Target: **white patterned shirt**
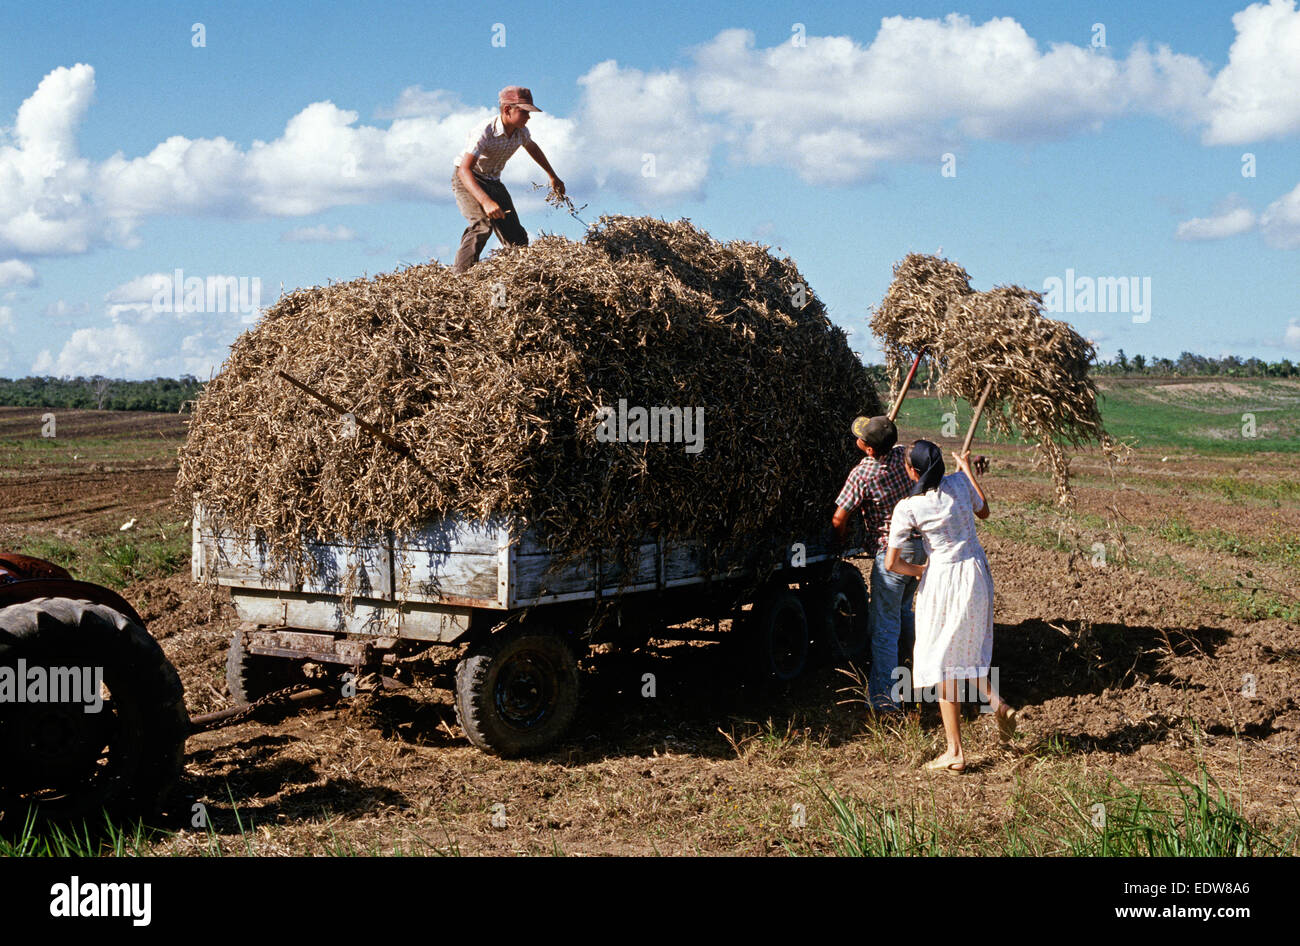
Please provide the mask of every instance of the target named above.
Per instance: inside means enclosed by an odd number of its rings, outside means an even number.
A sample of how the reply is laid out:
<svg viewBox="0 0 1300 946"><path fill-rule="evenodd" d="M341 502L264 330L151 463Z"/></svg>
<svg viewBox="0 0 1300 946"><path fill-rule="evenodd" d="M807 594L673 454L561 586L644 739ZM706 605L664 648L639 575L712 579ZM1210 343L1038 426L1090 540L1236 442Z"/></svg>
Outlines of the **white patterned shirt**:
<svg viewBox="0 0 1300 946"><path fill-rule="evenodd" d="M526 125L513 133L507 133L499 113L492 121L470 130L465 147L454 164L458 168L466 153L477 156L472 169L478 176L491 180L499 180L501 171L506 163L519 147L532 140Z"/></svg>

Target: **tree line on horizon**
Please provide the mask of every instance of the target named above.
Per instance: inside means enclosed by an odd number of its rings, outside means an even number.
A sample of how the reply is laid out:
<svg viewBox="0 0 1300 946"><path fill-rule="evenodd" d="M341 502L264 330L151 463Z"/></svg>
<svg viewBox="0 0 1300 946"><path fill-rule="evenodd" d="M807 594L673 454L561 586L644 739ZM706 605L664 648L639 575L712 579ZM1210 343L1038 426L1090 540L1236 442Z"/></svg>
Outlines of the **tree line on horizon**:
<svg viewBox="0 0 1300 946"><path fill-rule="evenodd" d="M178 412L199 397L206 383L191 375L184 375L179 378L157 378L146 380L109 379L103 376L64 378L46 377L0 378L0 406L164 412ZM1286 359L1270 363L1255 357L1242 359L1232 355L1216 358L1184 352L1176 359L1164 357L1128 356L1121 348L1113 359L1099 362L1092 367L1094 375L1111 377L1182 377L1197 376L1283 378L1300 376L1300 366ZM882 363L863 366L878 389L888 390L892 384L888 369ZM923 385L929 378L929 364L923 362L914 384Z"/></svg>
<svg viewBox="0 0 1300 946"><path fill-rule="evenodd" d="M1093 363L1091 371L1095 376L1116 377L1228 377L1287 378L1300 376L1300 366L1285 358L1275 362L1268 362L1256 357L1243 359L1232 355L1216 358L1183 351L1177 359L1165 357L1149 357L1139 354L1128 357L1121 348L1114 358ZM886 366L881 363L865 366L869 376L878 389L889 390L893 381ZM914 380L914 386L923 386L929 381L930 367L927 361L923 361Z"/></svg>
<svg viewBox="0 0 1300 946"><path fill-rule="evenodd" d="M1300 366L1285 358L1275 362L1268 362L1256 357L1242 359L1232 355L1216 358L1184 352L1175 360L1167 358L1148 358L1140 353L1128 358L1123 349L1119 349L1115 357L1108 361L1103 361L1094 366L1093 373L1110 376L1152 375L1159 376L1283 377L1293 377L1300 374Z"/></svg>
<svg viewBox="0 0 1300 946"><path fill-rule="evenodd" d="M0 406L163 412L178 413L186 402L196 400L206 383L189 374L177 378L157 378L146 380L130 380L112 379L101 376L68 378L28 377L17 379L0 378Z"/></svg>

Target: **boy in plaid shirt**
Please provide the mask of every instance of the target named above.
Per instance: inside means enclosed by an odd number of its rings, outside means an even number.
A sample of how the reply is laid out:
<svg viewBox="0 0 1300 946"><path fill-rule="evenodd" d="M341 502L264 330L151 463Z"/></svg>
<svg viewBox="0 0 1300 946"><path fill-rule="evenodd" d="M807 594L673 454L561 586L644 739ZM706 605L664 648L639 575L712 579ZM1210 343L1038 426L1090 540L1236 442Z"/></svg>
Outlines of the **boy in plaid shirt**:
<svg viewBox="0 0 1300 946"><path fill-rule="evenodd" d="M521 146L548 175L551 188L563 196L564 184L555 174L542 150L532 139L527 127L530 114L541 110L534 105L531 90L518 86L508 86L498 94L500 112L490 123L471 129L464 149L457 160L452 182L452 190L459 209L469 224L464 231L452 268L459 275L477 262L490 235L495 232L502 245L528 245L528 235L518 218L510 194L499 177L507 161Z"/></svg>
<svg viewBox="0 0 1300 946"><path fill-rule="evenodd" d="M846 540L850 513L860 507L865 521L867 550L875 555L870 582L871 599L869 614L872 658L868 677L868 701L877 712L897 711L901 707L893 699L894 671L900 664L900 637L903 653L910 653L915 632L913 598L919 580L891 572L884 567L890 521L895 504L908 494L912 484L904 469L905 447L897 444L897 426L884 415L871 418L859 417L853 422L852 432L866 457L851 471L836 502L837 508L831 523L841 541ZM927 561L921 538L914 534L899 552L906 561L919 565Z"/></svg>

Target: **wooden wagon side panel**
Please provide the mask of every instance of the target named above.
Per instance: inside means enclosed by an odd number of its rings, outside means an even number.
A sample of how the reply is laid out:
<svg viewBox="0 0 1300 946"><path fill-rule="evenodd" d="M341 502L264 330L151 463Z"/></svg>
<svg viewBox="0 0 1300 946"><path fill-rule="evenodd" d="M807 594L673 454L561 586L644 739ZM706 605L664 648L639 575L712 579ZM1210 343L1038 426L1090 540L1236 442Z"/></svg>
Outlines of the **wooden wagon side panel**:
<svg viewBox="0 0 1300 946"><path fill-rule="evenodd" d="M222 586L245 587L273 590L294 590L297 586L297 577L294 569L286 566L277 572L272 572L266 547L251 537L228 534L216 534L200 530L196 523L192 551L192 576L198 582L214 582Z"/></svg>
<svg viewBox="0 0 1300 946"><path fill-rule="evenodd" d="M657 542L644 542L639 547L635 557L627 567L614 555L590 555L572 558L544 551L525 552L520 549L531 547L524 542L513 548L509 576L509 602L511 607L609 596L664 587L662 581L660 546Z"/></svg>
<svg viewBox="0 0 1300 946"><path fill-rule="evenodd" d="M501 551L508 546L509 535L506 523L501 520L478 522L451 518L425 526L394 539L391 558L393 598L397 601L463 603L479 607L504 608L501 568Z"/></svg>

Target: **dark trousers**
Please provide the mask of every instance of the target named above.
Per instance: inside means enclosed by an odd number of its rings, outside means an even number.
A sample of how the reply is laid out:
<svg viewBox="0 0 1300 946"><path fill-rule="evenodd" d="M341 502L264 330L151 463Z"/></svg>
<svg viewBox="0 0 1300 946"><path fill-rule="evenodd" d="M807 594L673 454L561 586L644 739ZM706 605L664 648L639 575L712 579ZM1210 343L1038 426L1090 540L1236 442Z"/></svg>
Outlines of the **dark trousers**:
<svg viewBox="0 0 1300 946"><path fill-rule="evenodd" d="M475 180L491 198L497 202L506 215L501 219L496 220L489 218L477 200L464 185L457 169L452 180L452 190L461 213L470 222L463 233L452 269L457 273L462 273L478 261L490 235L494 232L503 245L526 246L529 241L528 234L521 224L509 193L501 182L489 180L475 175Z"/></svg>

